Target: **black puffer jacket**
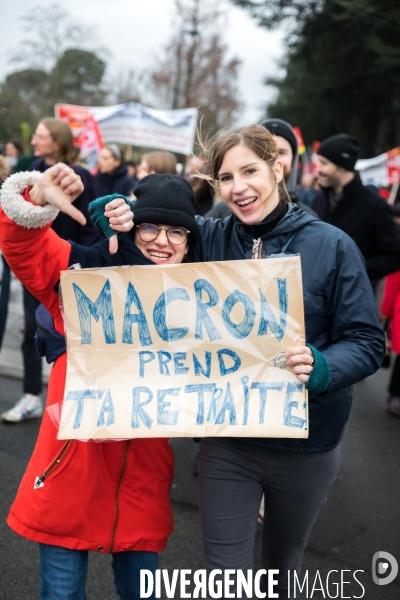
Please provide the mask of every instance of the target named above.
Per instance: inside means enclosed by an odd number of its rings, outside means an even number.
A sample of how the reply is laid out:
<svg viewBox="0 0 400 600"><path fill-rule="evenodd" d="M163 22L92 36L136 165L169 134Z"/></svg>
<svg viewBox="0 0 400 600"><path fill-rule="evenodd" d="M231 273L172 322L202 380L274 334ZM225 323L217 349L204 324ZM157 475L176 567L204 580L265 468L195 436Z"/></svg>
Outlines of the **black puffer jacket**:
<svg viewBox="0 0 400 600"><path fill-rule="evenodd" d="M308 439L249 439L250 442L277 449L307 452L327 451L339 443L342 430L349 416L352 398L351 385L376 372L382 361L385 350L385 339L378 320L375 300L365 269L364 261L354 242L343 232L319 220L292 204L285 215L272 231L261 237L263 244L262 257L280 253L283 247L295 231L299 232L289 245L287 252L301 255L305 314L306 341L323 353L329 362L331 373L331 380L327 391L312 398L309 403L310 435ZM242 224L234 215L222 220L215 220L196 217L201 229L201 240L190 252L194 261L215 261L251 258L253 239L244 229Z"/></svg>

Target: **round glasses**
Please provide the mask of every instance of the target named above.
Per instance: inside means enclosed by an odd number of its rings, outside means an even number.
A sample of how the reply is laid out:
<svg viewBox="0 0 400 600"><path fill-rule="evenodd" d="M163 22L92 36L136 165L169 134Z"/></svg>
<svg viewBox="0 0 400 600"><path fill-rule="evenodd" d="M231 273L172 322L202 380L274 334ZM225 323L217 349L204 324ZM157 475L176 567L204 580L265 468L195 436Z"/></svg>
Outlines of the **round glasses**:
<svg viewBox="0 0 400 600"><path fill-rule="evenodd" d="M178 245L183 244L187 239L190 231L182 227L173 227L161 226L154 224L147 223L143 223L135 226L138 230L139 235L142 241L148 242L153 241L159 236L161 230L164 229L168 240L171 244Z"/></svg>

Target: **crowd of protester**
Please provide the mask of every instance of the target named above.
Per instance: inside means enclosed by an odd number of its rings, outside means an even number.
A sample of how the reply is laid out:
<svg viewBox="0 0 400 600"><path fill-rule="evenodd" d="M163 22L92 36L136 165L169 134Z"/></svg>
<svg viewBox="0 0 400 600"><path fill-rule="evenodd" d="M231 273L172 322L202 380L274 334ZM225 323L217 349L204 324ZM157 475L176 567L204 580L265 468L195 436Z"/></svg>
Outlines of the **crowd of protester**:
<svg viewBox="0 0 400 600"><path fill-rule="evenodd" d="M32 138L32 152L25 152L19 140L8 140L0 157L0 180L3 184L0 238L3 265L0 304L0 349L5 329L11 271L22 281L24 314L22 351L24 372L22 398L0 416L4 421L16 423L43 416L41 359L35 350L36 312L41 302L49 309L58 333L64 333L55 285L62 270L79 261L82 267L213 261L258 258L287 251L302 256L307 346L290 349L287 363L309 392L311 432L307 440L205 438L200 445L200 505L207 569L252 569L255 530L261 497L265 495L262 562L264 569L280 568L278 588L283 597L292 584L287 578L287 571L298 571L311 530L339 469L341 435L351 407L351 386L379 369L385 352L385 339L375 305L380 299L380 282L385 281L381 313L389 348L400 355L400 258L399 203L389 204L387 191L364 185L355 167L361 149L358 140L349 134L335 134L320 143L317 168L302 163L292 125L278 118L222 134L203 146L203 154L180 165L172 152L154 151L126 161L123 146L107 142L99 153L97 173L93 175L79 163L79 153L68 124L55 118L41 119ZM53 423L45 413L37 444L8 518L11 529L40 544L41 597L84 598L88 550L112 552L116 586L121 598L139 598L138 570L157 568L157 554L164 548L173 527L169 495L174 461L166 439L74 446L76 465L47 491L45 509L31 482L50 457L70 452L70 444L56 440ZM107 494L102 473L118 478L116 467L125 455L125 464L141 464L123 490L127 505L120 517L124 526L111 547L106 543L103 513L88 513L90 497L102 497L107 508ZM65 382L65 350L55 362L47 404L61 401ZM391 414L400 417L400 357L395 359L386 406ZM92 225L97 213L109 217L109 226L116 231L129 233L109 252L105 234ZM80 481L80 509L72 496ZM61 573L68 563L70 576L66 587ZM45 205L50 209L44 218L39 209ZM147 500L139 503L137 487ZM70 200L79 212L71 216ZM304 502L293 505L293 494ZM63 202L55 210L54 196Z"/></svg>

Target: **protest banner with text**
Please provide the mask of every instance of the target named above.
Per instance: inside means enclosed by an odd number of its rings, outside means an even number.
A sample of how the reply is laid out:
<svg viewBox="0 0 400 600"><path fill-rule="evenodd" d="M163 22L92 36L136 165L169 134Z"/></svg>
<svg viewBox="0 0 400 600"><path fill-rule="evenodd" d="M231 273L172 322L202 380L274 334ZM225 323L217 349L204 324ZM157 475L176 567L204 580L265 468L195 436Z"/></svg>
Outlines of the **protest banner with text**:
<svg viewBox="0 0 400 600"><path fill-rule="evenodd" d="M300 256L283 256L269 259L158 266L138 266L64 271L60 277L67 337L67 378L58 439L127 439L139 437L203 437L207 436L308 437L308 399L305 387L286 365L285 354L288 349L305 343L304 316Z"/></svg>

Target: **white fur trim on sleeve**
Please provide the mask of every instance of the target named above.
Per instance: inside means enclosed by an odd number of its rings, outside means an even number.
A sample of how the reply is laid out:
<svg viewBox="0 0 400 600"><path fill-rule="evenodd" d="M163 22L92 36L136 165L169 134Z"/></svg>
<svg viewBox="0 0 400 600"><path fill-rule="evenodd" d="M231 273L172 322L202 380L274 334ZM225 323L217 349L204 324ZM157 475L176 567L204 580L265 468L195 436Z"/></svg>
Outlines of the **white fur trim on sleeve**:
<svg viewBox="0 0 400 600"><path fill-rule="evenodd" d="M20 172L12 175L6 179L2 186L0 194L0 203L7 217L20 226L30 229L43 227L54 220L57 216L59 212L57 208L49 204L43 206L35 205L27 201L22 197L21 193L28 187L34 186L42 173L35 171L30 172Z"/></svg>

